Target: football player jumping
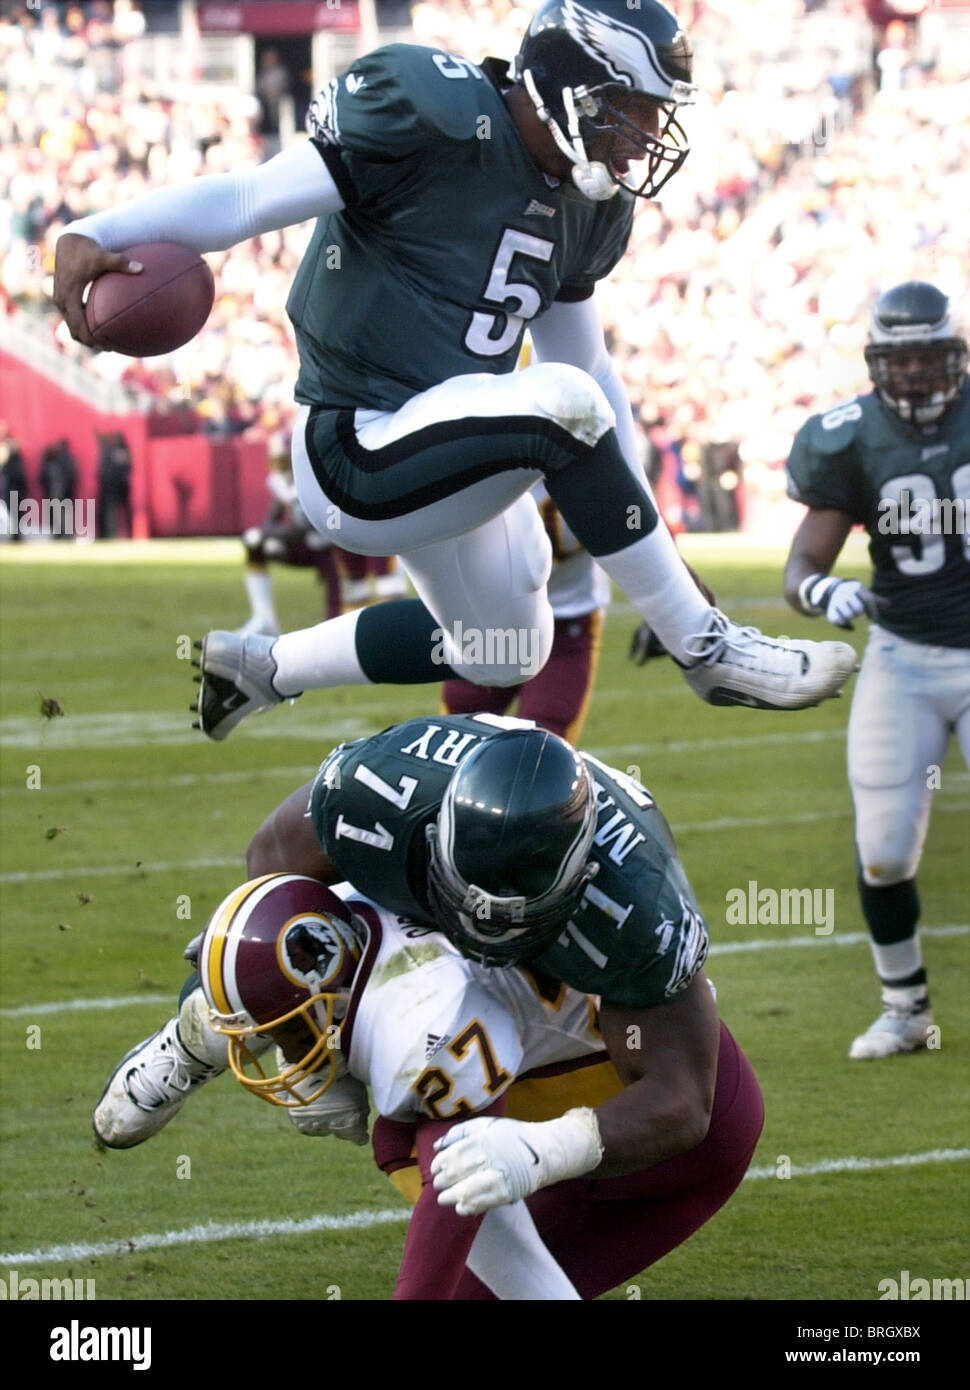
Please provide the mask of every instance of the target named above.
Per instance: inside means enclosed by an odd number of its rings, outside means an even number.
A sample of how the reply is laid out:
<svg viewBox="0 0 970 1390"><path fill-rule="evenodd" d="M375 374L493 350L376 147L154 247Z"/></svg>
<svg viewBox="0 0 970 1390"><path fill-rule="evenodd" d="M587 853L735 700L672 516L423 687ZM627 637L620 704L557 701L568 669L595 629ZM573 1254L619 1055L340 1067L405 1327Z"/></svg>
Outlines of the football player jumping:
<svg viewBox="0 0 970 1390"><path fill-rule="evenodd" d="M970 581L967 518L970 507L970 351L946 296L929 283L907 282L885 292L875 306L865 355L875 390L809 420L796 437L788 463L790 494L809 508L793 540L785 575L785 595L794 607L848 629L863 614L873 620L848 726L848 768L855 809L859 893L882 991L884 1013L850 1046L850 1059L874 1059L924 1048L932 1019L917 927L920 905L915 881L929 822L932 790L952 732L970 764ZM870 587L829 574L854 523L867 529L874 572Z"/></svg>
<svg viewBox="0 0 970 1390"><path fill-rule="evenodd" d="M487 968L525 964L554 1009L563 985L601 998L599 1027L623 1089L593 1109L525 1128L513 1119L464 1121L437 1156L435 1176L444 1199L469 1214L523 1198L554 1182L587 1176L598 1183L636 1173L662 1177L671 1159L689 1164L702 1150L717 1108L722 1064L734 1066L702 968L709 946L707 929L666 823L650 794L634 780L522 721L483 714L416 719L334 749L311 784L292 794L263 824L248 849L249 874L294 873L327 883L366 883L369 899L415 924L439 929L465 958ZM95 1130L108 1147L132 1147L163 1127L193 1090L226 1066L225 1041L208 1024L201 989L189 988L176 1017L117 1066L95 1111ZM461 1119L461 1088L452 1088L439 1060L440 1076L427 1081L444 1118ZM336 1094L332 1128L360 1132L355 1097ZM752 1146L760 1124L760 1104L744 1108Z"/></svg>
<svg viewBox="0 0 970 1390"><path fill-rule="evenodd" d="M309 138L260 166L194 180L73 223L57 243L54 296L74 337L91 346L81 298L87 283L109 270L128 270L125 246L167 239L207 252L309 218L319 219L288 300L300 356L292 463L302 506L315 528L328 535L339 517L341 546L363 554L399 554L420 598L354 613L279 638L212 632L204 639L198 713L205 734L221 740L249 713L310 689L373 682L439 682L458 651L466 674L482 685L516 685L543 667L553 638L553 614L546 595L551 550L529 490L540 477L577 538L628 596L681 666L692 689L711 703L794 710L836 695L856 664L849 644L775 641L728 621L694 585L641 477L631 403L607 352L593 292L627 247L637 197L653 198L689 152L678 112L693 99L690 45L672 13L656 0L544 0L511 67L491 59L481 66L433 49L395 44L359 58L319 94L308 115ZM528 324L539 361L520 373L512 371ZM464 646L463 634L517 634L513 643Z"/></svg>
<svg viewBox="0 0 970 1390"><path fill-rule="evenodd" d="M247 1090L287 1109L302 1131L366 1141L367 1085L380 1114L374 1133L374 1155L398 1188L415 1203L395 1296L401 1299L589 1299L642 1271L710 1218L739 1184L759 1136L763 1111L757 1082L743 1053L722 1023L711 1123L704 1140L688 1154L625 1177L594 1181L600 1149L593 1109L621 1091L623 1080L608 1058L590 997L522 969L490 970L462 957L439 932L379 908L345 883L332 892L315 879L289 874L265 875L233 891L215 911L201 939L199 969L210 1021L227 1042L229 1065ZM448 1186L449 1162L469 1143L464 1117L485 1113L484 1137L501 1139L504 1178L487 1193ZM265 1071L255 1051L270 1039L278 1045L275 1071Z"/></svg>

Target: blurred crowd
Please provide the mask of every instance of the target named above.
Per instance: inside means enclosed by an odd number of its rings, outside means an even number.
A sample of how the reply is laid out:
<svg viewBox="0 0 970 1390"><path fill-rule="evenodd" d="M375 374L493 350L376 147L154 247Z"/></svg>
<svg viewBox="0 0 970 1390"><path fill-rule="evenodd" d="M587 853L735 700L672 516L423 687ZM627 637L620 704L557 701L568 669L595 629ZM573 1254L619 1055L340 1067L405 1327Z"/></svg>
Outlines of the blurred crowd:
<svg viewBox="0 0 970 1390"><path fill-rule="evenodd" d="M640 208L629 253L598 293L610 341L649 439L652 459L674 469L686 526L708 524L717 500L703 497L713 471L730 493L742 468L747 481L780 487L776 469L792 434L807 414L867 386L862 354L868 309L879 288L912 277L930 278L953 291L965 290L965 209L970 206L970 75L959 48L928 52L913 25L871 28L862 1L736 0L682 0L676 8L693 39L700 97L687 119L693 154L656 203ZM0 311L44 313L65 352L79 353L49 309L54 239L65 223L91 210L125 201L147 188L261 158L260 107L255 94L220 87L174 96L127 69L124 50L144 29L144 16L132 0L103 1L0 20L0 55L6 92L0 105ZM102 353L95 369L147 390L163 410L193 406L203 430L230 434L263 422L274 429L291 417L296 354L282 304L311 231L308 224L208 257L217 277L217 301L204 333L170 357L142 362ZM512 0L421 0L411 8L415 40L477 57L513 55L534 6Z"/></svg>
<svg viewBox="0 0 970 1390"><path fill-rule="evenodd" d="M5 195L0 221L0 311L26 309L48 313L50 330L66 353L86 356L57 320L49 300L56 236L67 223L89 212L129 200L156 186L261 160L260 105L255 95L229 87L196 89L174 98L140 75L126 76L124 48L144 29L144 15L130 0L68 8L62 25L58 11L49 7L36 16L18 7L16 17L0 14L0 58L6 92L0 100L0 185ZM291 413L296 351L283 304L312 229L309 223L209 257L219 291L204 333L171 356L138 362L110 353L90 359L96 372L147 392L161 410L194 407L202 429L221 434L240 433L266 414Z"/></svg>

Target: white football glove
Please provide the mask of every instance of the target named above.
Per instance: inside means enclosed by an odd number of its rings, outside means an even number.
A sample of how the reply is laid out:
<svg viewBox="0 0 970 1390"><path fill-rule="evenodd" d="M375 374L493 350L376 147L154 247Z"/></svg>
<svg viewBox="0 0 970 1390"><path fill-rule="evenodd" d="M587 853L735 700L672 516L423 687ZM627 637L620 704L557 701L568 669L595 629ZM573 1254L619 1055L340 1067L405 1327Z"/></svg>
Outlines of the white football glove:
<svg viewBox="0 0 970 1390"><path fill-rule="evenodd" d="M348 1073L334 1082L315 1100L306 1105L287 1107L287 1113L295 1127L303 1134L315 1137L333 1136L361 1146L368 1142L369 1101L366 1086ZM294 1085L293 1089L298 1093L310 1094L321 1084L322 1076L314 1076Z"/></svg>
<svg viewBox="0 0 970 1390"><path fill-rule="evenodd" d="M476 1215L501 1205L515 1203L543 1187L587 1173L598 1165L604 1152L595 1113L589 1108L577 1108L554 1120L540 1123L527 1123L509 1119L481 1117L453 1126L435 1145L436 1155L430 1167L440 1206L454 1206L459 1216Z"/></svg>
<svg viewBox="0 0 970 1390"><path fill-rule="evenodd" d="M815 614L824 614L830 623L852 631L852 620L864 615L876 620L886 601L874 594L858 580L846 580L828 576L814 575L804 582L800 588L806 610Z"/></svg>

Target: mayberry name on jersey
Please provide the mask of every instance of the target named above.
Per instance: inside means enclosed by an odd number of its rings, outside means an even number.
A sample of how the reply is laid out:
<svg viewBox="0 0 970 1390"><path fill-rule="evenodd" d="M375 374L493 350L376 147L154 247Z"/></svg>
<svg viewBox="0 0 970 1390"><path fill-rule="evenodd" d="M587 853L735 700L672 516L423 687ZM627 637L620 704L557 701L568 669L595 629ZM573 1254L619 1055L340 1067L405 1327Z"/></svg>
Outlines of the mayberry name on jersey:
<svg viewBox="0 0 970 1390"><path fill-rule="evenodd" d="M598 820L590 855L598 869L561 936L533 962L546 974L574 988L629 1007L652 1007L686 988L705 960L708 932L667 825L649 793L631 777L583 753L594 780ZM528 726L528 722L487 715L416 719L337 749L324 763L312 790L309 810L317 835L339 873L390 911L420 922L434 922L426 899L427 826L434 821L453 772L481 741L505 729Z"/></svg>

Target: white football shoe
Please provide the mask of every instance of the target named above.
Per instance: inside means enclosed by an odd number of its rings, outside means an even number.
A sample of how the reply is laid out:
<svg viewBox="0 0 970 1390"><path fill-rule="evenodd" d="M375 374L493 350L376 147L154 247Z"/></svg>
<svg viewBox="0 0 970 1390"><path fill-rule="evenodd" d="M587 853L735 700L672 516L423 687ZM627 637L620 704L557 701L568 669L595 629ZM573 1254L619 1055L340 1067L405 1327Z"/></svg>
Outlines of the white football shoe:
<svg viewBox="0 0 970 1390"><path fill-rule="evenodd" d="M222 1069L208 1065L190 1054L182 1043L178 1028L178 1019L173 1019L127 1054L111 1075L93 1115L94 1131L99 1141L108 1148L130 1148L151 1137L167 1124L181 1108L192 1091L221 1073Z"/></svg>
<svg viewBox="0 0 970 1390"><path fill-rule="evenodd" d="M276 690L272 682L278 668L271 652L276 639L272 636L254 634L244 635L216 629L194 645L201 650L201 659L196 664L201 670L197 703L192 709L200 715L196 725L210 738L217 741L225 739L232 730L248 714L280 704L284 698Z"/></svg>
<svg viewBox="0 0 970 1390"><path fill-rule="evenodd" d="M765 709L794 710L812 706L837 695L858 664L855 652L849 644L837 641L785 640L769 638L753 627L740 627L715 608L709 628L691 636L684 643L685 652L695 660L683 667L686 681L701 698L714 705L740 705Z"/></svg>
<svg viewBox="0 0 970 1390"><path fill-rule="evenodd" d="M853 1041L847 1057L852 1060L873 1060L915 1051L927 1046L927 1032L934 1022L924 986L896 989L885 987L882 992L884 1012L867 1030Z"/></svg>

